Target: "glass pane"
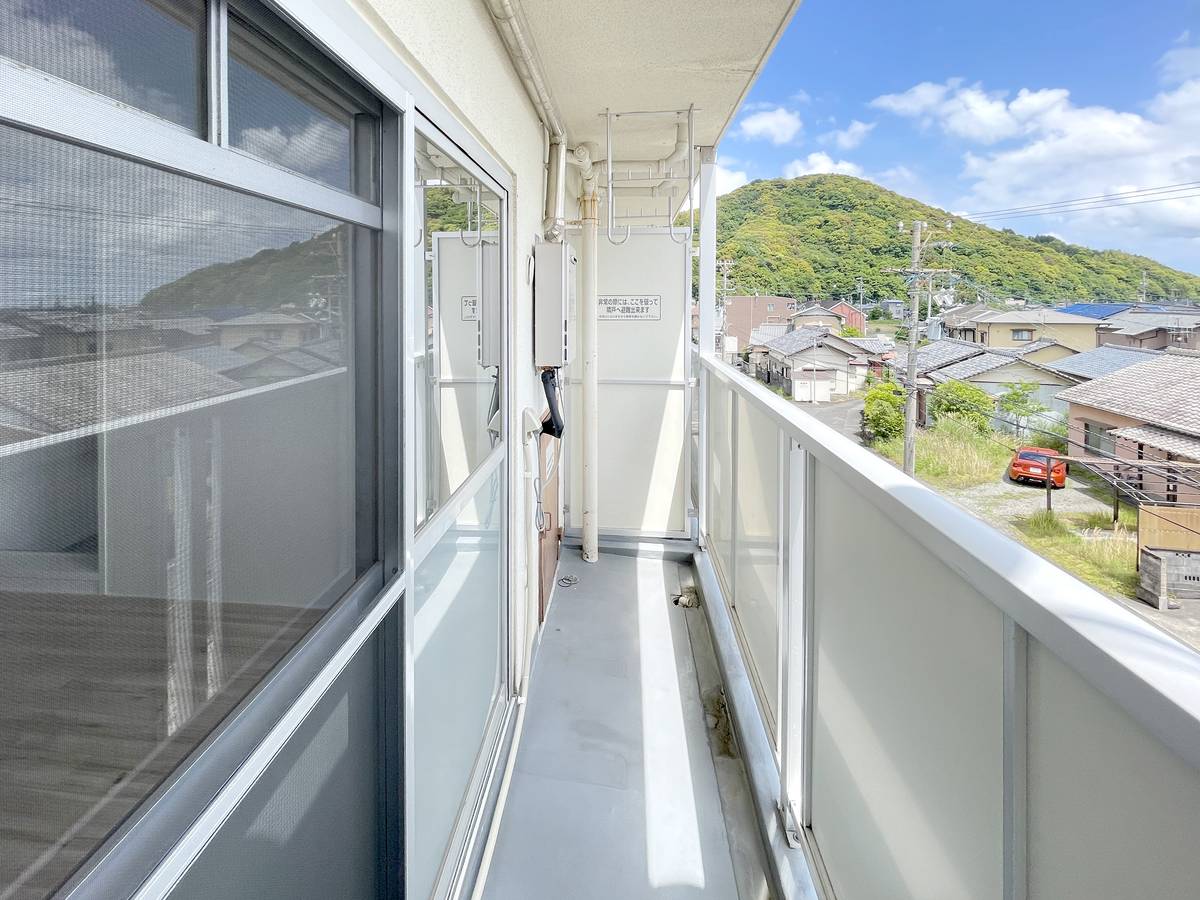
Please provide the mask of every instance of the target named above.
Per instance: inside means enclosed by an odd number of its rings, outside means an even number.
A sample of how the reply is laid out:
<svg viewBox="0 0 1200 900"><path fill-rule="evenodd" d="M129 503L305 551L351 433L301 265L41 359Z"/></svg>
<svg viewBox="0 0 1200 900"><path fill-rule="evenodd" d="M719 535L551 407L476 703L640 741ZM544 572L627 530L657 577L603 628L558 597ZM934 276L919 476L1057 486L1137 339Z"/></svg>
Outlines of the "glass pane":
<svg viewBox="0 0 1200 900"><path fill-rule="evenodd" d="M719 572L724 580L726 588L731 586L733 544L732 540L733 490L732 446L733 432L731 419L732 405L732 393L718 378L706 373L708 404L707 420L708 444L707 477L708 481L707 528L710 546Z"/></svg>
<svg viewBox="0 0 1200 900"><path fill-rule="evenodd" d="M771 716L775 716L777 708L779 533L779 502L781 487L779 475L779 433L772 421L749 402L738 403L737 439L738 453L735 535L737 553L733 605L750 653L757 680Z"/></svg>
<svg viewBox="0 0 1200 900"><path fill-rule="evenodd" d="M417 521L421 521L444 503L499 443L502 290L499 249L499 199L435 145L417 135L418 199L423 211L425 259L425 293L424 319L415 329L426 338L418 350Z"/></svg>
<svg viewBox="0 0 1200 900"><path fill-rule="evenodd" d="M202 0L0 0L0 54L198 132L204 111L202 66L204 59L205 9Z"/></svg>
<svg viewBox="0 0 1200 900"><path fill-rule="evenodd" d="M0 126L0 269L0 607L0 890L20 884L9 896L40 897L66 875L228 712L375 557L374 516L356 520L356 491L373 482L373 460L356 467L355 364L373 370L354 329L373 327L360 310L374 308L370 270L374 238L336 221Z"/></svg>
<svg viewBox="0 0 1200 900"><path fill-rule="evenodd" d="M488 719L498 693L503 595L500 549L502 465L485 483L418 568L416 576L414 638L415 670L415 789L414 863L410 870L409 895L414 898L430 896L482 747Z"/></svg>
<svg viewBox="0 0 1200 900"><path fill-rule="evenodd" d="M260 158L345 191L374 198L374 155L378 119L358 102L257 29L231 15L229 22L228 101L230 145ZM287 28L280 22L277 29Z"/></svg>

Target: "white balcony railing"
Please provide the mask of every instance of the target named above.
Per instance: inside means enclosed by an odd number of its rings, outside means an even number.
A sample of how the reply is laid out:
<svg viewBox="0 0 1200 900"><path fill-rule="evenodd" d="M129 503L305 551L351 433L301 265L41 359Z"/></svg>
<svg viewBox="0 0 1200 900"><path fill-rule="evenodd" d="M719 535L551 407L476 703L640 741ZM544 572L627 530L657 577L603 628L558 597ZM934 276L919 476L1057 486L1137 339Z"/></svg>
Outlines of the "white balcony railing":
<svg viewBox="0 0 1200 900"><path fill-rule="evenodd" d="M778 801L790 828L818 855L839 898L1193 897L1200 877L1195 828L1200 821L1200 655L910 478L719 360L707 355L701 363L701 560L713 565L749 669L778 770Z"/></svg>

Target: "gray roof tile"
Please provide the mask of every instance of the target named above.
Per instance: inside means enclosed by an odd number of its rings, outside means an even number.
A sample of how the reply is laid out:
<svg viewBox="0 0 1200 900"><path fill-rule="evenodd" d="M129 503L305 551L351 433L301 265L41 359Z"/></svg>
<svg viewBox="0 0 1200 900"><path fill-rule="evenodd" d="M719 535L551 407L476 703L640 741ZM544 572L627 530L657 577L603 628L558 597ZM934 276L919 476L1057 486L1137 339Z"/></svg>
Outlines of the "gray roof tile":
<svg viewBox="0 0 1200 900"><path fill-rule="evenodd" d="M1200 353L1176 352L1163 353L1060 392L1059 399L1122 415L1153 425L1200 437Z"/></svg>

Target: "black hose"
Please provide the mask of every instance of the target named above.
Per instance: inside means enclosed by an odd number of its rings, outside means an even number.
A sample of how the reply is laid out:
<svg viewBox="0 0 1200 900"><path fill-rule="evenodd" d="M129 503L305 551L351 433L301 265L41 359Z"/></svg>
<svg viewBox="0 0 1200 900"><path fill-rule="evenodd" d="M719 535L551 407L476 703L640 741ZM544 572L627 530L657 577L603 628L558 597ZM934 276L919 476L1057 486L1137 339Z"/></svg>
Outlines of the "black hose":
<svg viewBox="0 0 1200 900"><path fill-rule="evenodd" d="M549 410L548 416L542 422L542 433L560 440L565 430L565 425L559 403L559 396L556 369L544 369L541 374L541 378Z"/></svg>

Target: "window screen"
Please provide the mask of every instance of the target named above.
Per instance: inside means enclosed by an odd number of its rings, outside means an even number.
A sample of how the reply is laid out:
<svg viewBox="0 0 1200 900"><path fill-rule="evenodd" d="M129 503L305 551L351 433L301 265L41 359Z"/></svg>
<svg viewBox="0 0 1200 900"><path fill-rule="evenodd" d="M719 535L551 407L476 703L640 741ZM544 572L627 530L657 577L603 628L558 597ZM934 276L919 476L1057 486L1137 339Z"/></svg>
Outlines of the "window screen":
<svg viewBox="0 0 1200 900"><path fill-rule="evenodd" d="M373 174L378 108L344 91L340 86L302 64L290 50L247 21L231 15L229 22L229 45L228 76L230 145L260 158L345 191L372 199L375 192ZM289 35L287 26L270 18L272 36Z"/></svg>
<svg viewBox="0 0 1200 900"><path fill-rule="evenodd" d="M0 433L0 893L15 897L45 896L221 720L376 557L373 451L360 452L372 420L373 334L375 235L344 223L0 125Z"/></svg>
<svg viewBox="0 0 1200 900"><path fill-rule="evenodd" d="M204 111L202 77L205 11L202 0L0 0L0 54L198 132Z"/></svg>

